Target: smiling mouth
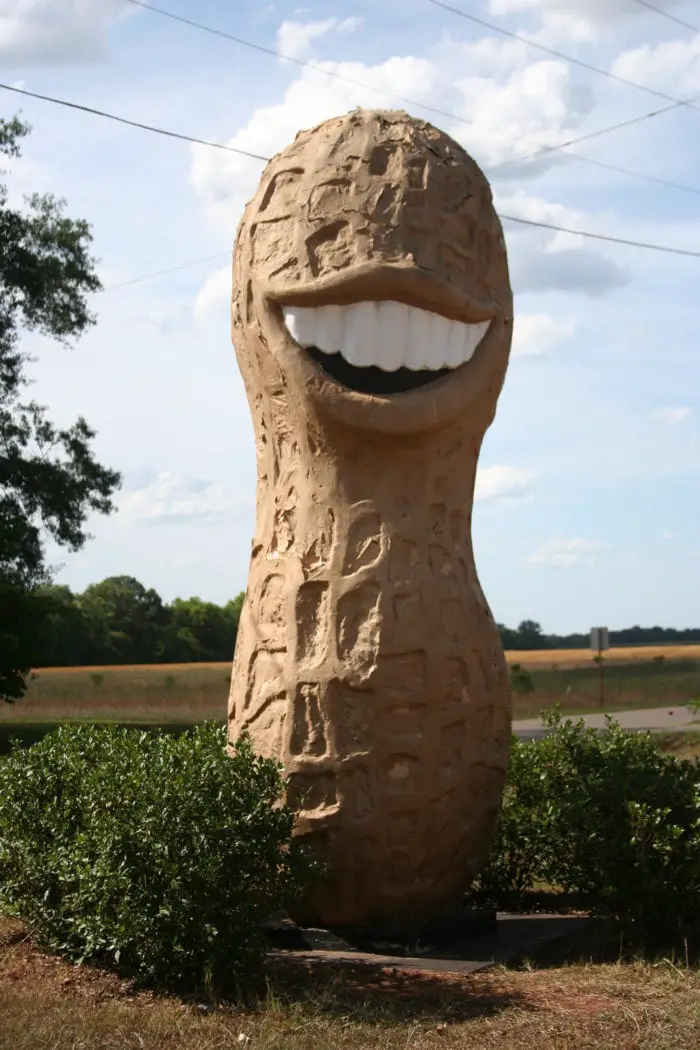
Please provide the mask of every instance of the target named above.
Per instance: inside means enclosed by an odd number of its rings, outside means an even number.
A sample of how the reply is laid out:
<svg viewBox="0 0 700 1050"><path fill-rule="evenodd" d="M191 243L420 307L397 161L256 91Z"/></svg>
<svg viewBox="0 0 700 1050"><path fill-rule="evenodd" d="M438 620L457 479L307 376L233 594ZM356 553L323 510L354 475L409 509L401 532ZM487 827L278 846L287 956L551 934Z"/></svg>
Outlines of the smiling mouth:
<svg viewBox="0 0 700 1050"><path fill-rule="evenodd" d="M440 314L394 301L363 301L342 305L326 305L315 307L284 305L283 312L286 327L293 340L306 351L323 370L346 387L361 393L380 395L407 392L427 385L457 369L470 361L489 328L490 322L466 323L449 319Z"/></svg>

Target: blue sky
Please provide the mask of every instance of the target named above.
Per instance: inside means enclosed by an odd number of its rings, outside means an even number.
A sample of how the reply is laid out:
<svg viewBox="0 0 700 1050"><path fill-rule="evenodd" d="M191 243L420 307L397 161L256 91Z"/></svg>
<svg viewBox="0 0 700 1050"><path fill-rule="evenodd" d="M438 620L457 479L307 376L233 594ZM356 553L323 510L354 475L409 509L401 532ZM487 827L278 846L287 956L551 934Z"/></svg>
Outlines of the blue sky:
<svg viewBox="0 0 700 1050"><path fill-rule="evenodd" d="M551 631L586 630L592 623L696 626L700 620L700 373L697 330L700 260L624 247L505 223L516 305L516 343L498 413L483 448L474 519L475 554L482 584L497 620L513 624L529 616ZM179 142L5 92L3 115L21 110L34 129L9 177L13 195L38 189L66 196L70 213L90 220L105 291L94 299L100 323L71 351L33 339L35 394L64 423L83 413L96 428L98 454L126 477L116 516L91 522L92 542L78 555L57 554L60 581L79 589L110 574L133 574L167 598L193 594L221 602L245 587L254 517L254 459L251 423L228 332L229 254L242 206L254 191L262 165L232 154ZM359 104L403 108L432 120L459 139L487 171L491 166L667 106L663 99L572 65L420 0L354 0L309 4L162 0L157 6L350 77L364 87L277 59L116 0L3 0L0 7L1 80L172 130L269 155L285 146L298 130ZM700 250L700 110L683 107L526 165L512 165L491 176L500 212L617 237ZM700 97L700 36L630 0L455 0L454 7L674 98ZM696 190L692 192L613 172L572 158L574 153ZM665 11L700 25L697 4L657 0ZM214 254L218 257L157 278L114 286ZM450 117L432 116L416 103L443 109Z"/></svg>

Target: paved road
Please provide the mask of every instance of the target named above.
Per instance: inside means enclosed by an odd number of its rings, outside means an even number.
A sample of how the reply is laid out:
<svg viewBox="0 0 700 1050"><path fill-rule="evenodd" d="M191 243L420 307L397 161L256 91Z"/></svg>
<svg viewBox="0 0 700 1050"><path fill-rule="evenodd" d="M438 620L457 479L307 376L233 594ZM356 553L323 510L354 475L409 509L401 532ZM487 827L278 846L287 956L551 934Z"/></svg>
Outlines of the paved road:
<svg viewBox="0 0 700 1050"><path fill-rule="evenodd" d="M694 716L689 707L660 707L647 709L611 712L612 716L623 728L638 731L680 731L695 730L700 732L700 716ZM523 739L540 738L548 732L539 719L527 719L513 722L513 732ZM605 728L606 713L593 713L583 716L570 716L575 720L582 717L587 725L596 728Z"/></svg>

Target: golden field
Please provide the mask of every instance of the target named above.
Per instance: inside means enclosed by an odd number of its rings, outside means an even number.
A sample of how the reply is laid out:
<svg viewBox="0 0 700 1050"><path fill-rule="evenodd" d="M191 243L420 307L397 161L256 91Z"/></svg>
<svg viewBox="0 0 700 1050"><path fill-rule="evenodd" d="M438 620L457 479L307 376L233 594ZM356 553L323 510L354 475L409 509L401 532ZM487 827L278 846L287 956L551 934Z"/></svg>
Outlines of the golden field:
<svg viewBox="0 0 700 1050"><path fill-rule="evenodd" d="M229 662L204 664L163 664L39 669L30 683L26 697L14 705L0 704L0 725L81 720L184 724L210 719L225 720L231 666ZM700 697L700 645L612 649L605 656L605 683L604 706L608 710L687 703ZM510 665L518 664L530 673L534 688L529 694L515 696L514 717L530 717L557 703L569 711L598 710L600 699L599 669L590 650L546 650L506 653Z"/></svg>
<svg viewBox="0 0 700 1050"><path fill-rule="evenodd" d="M506 651L506 658L509 664L517 663L528 668L554 667L559 668L572 668L588 666L596 655L589 649L548 650ZM660 645L640 647L619 647L605 651L604 658L607 663L647 662L662 657L668 660L700 660L700 644L694 645ZM76 672L158 671L164 673L189 672L206 668L227 673L231 666L229 662L211 663L188 663L141 665L104 665L81 668L49 667L40 669L36 674L47 675L72 674Z"/></svg>
<svg viewBox="0 0 700 1050"><path fill-rule="evenodd" d="M517 663L529 669L548 667L566 669L589 666L596 654L587 649L563 649L558 650L510 651L505 654L509 664ZM603 654L606 664L635 663L653 661L661 657L665 660L700 660L700 645L656 645L656 646L612 648Z"/></svg>

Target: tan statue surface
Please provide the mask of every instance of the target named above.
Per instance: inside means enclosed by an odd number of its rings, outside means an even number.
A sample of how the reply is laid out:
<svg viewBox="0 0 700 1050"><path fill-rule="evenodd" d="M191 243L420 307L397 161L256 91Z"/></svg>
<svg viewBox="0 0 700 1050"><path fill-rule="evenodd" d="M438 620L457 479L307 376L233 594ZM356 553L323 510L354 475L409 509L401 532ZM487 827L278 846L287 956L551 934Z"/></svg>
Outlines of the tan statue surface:
<svg viewBox="0 0 700 1050"><path fill-rule="evenodd" d="M305 904L304 918L328 925L421 920L455 904L493 841L508 758L511 714L508 676L499 636L476 575L471 537L473 494L480 445L494 414L510 356L512 300L503 234L485 177L467 153L446 134L401 112L357 110L304 132L267 166L239 227L234 256L233 339L252 414L257 449L257 524L236 650L229 706L230 740L247 729L258 751L280 759L291 778L291 801L300 806L297 829L328 863L329 878Z"/></svg>

